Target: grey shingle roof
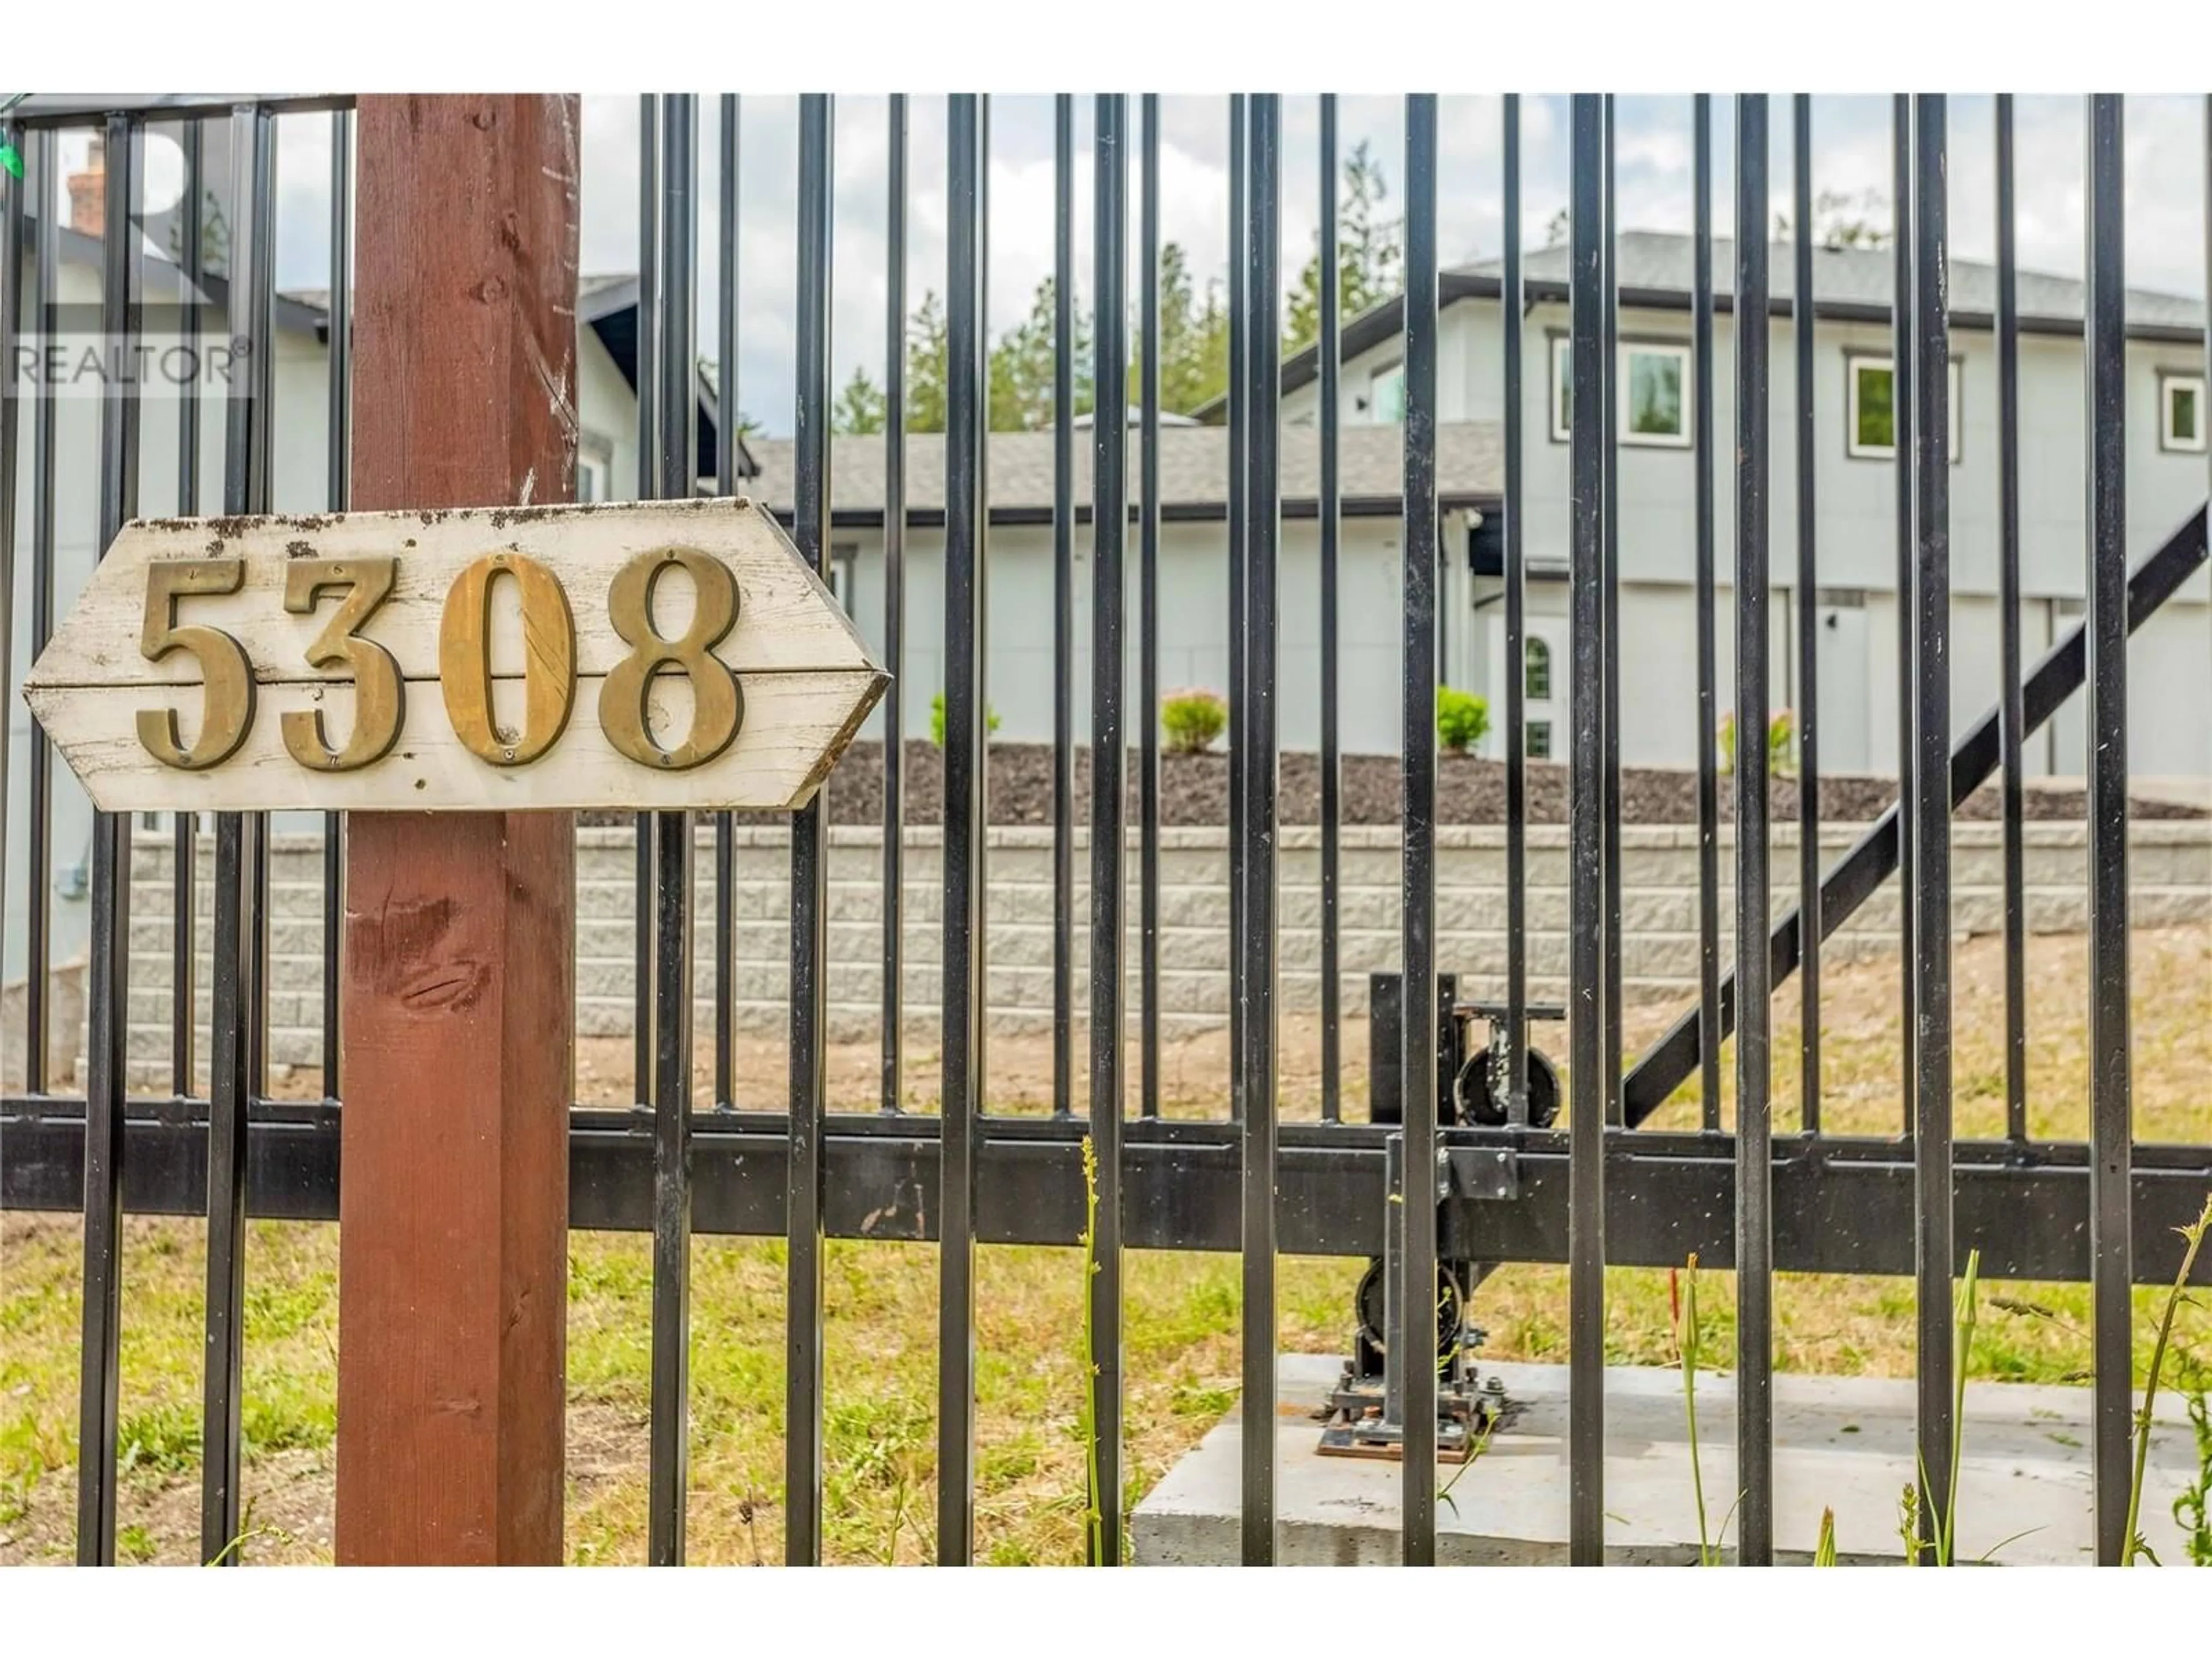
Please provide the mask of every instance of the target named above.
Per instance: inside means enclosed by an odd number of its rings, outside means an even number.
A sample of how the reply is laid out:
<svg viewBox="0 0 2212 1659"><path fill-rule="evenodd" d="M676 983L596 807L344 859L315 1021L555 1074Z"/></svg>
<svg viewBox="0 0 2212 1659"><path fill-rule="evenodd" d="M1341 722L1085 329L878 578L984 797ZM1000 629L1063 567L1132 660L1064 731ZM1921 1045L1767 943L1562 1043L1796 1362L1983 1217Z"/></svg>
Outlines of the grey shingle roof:
<svg viewBox="0 0 2212 1659"><path fill-rule="evenodd" d="M1818 305L1887 308L1893 289L1893 255L1890 249L1814 249L1814 295ZM1619 283L1623 291L1687 295L1692 280L1693 238L1675 233L1628 230L1619 239ZM2080 280L2021 269L2017 272L2019 307L2023 319L2079 323L2083 315L2085 286ZM2150 290L2130 289L2125 309L2130 325L2192 330L2203 327L2204 307L2199 300ZM1995 313L1996 267L1980 261L1954 258L1950 264L1952 311L1980 318ZM1524 259L1525 277L1530 282L1565 283L1568 275L1568 250L1562 246L1530 252ZM1775 300L1794 295L1794 247L1789 241L1778 241L1770 247L1770 289ZM1732 240L1715 238L1712 268L1716 290L1725 295L1732 287L1735 253ZM1460 269L1462 274L1496 281L1502 269L1498 259L1486 259Z"/></svg>
<svg viewBox="0 0 2212 1659"><path fill-rule="evenodd" d="M1694 240L1672 232L1626 231L1620 237L1620 280L1624 306L1688 310ZM1839 320L1887 321L1893 255L1889 249L1815 250L1814 296L1819 314ZM2027 333L2079 334L2083 312L2084 284L2078 279L2022 270L2017 275L2021 328ZM2127 331L2135 337L2190 344L2202 339L2205 307L2197 299L2143 289L2129 289L2126 302ZM1985 331L1994 325L1996 268L1984 262L1954 259L1950 266L1952 325ZM1402 299L1393 297L1344 322L1341 340L1343 357L1347 362L1400 333L1402 327ZM1439 283L1440 303L1498 297L1501 283L1501 263L1494 258L1444 270ZM1527 298L1556 301L1566 296L1568 250L1563 246L1531 251L1523 259ZM1794 248L1785 240L1770 248L1770 298L1778 309L1786 309L1794 288ZM1712 266L1717 309L1730 310L1734 255L1733 241L1716 238ZM1309 345L1284 362L1282 385L1285 393L1313 381L1317 371L1317 349ZM1203 421L1218 423L1225 415L1225 401L1218 398L1194 412Z"/></svg>
<svg viewBox="0 0 2212 1659"><path fill-rule="evenodd" d="M1226 429L1206 427L1163 427L1159 433L1163 514L1170 517L1218 517L1225 498L1228 459ZM992 433L988 454L988 501L994 519L1048 516L1053 502L1053 434L1048 432ZM1340 449L1340 487L1346 513L1398 511L1401 489L1402 433L1396 426L1345 428ZM1438 494L1445 507L1495 501L1502 492L1500 434L1496 422L1455 422L1439 426L1437 446ZM885 441L881 435L833 439L830 468L833 517L852 523L880 519L884 503ZM907 495L910 514L931 521L942 515L945 500L945 440L943 434L908 434L906 448ZM1287 512L1311 512L1319 491L1319 442L1315 428L1285 427L1281 434L1281 489ZM793 442L787 439L750 439L748 444L763 472L744 485L746 493L787 514L792 505ZM1090 444L1077 443L1073 498L1086 515L1092 487ZM1131 430L1130 481L1133 496L1137 481L1137 434Z"/></svg>

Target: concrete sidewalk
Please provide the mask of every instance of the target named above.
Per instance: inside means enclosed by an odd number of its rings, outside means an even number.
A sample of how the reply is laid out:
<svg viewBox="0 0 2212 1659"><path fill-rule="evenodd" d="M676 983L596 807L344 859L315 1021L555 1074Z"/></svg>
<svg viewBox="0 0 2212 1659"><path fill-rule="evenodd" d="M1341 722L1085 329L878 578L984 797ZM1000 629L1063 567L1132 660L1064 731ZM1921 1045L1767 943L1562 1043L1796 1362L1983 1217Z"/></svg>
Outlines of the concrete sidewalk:
<svg viewBox="0 0 2212 1659"><path fill-rule="evenodd" d="M1902 1560L1898 1500L1914 1474L1913 1386L1908 1380L1783 1376L1776 1379L1776 1546L1785 1559L1810 1559L1823 1507L1833 1508L1841 1555L1866 1563ZM1998 1565L2087 1564L2093 1553L2087 1389L1979 1383L1968 1389L1958 1526L1960 1559L1973 1560L1993 1549ZM1563 1563L1567 1540L1566 1373L1565 1367L1498 1363L1481 1369L1503 1377L1514 1411L1474 1466L1440 1468L1439 1559L1459 1564ZM1340 1358L1287 1354L1279 1359L1277 1439L1279 1559L1286 1565L1387 1565L1400 1559L1400 1468L1395 1462L1320 1456L1315 1410L1340 1371ZM1698 1530L1680 1374L1673 1370L1617 1368L1607 1372L1605 1486L1608 1557L1626 1563L1694 1563ZM1242 1416L1234 1410L1145 1498L1132 1516L1133 1552L1138 1565L1219 1565L1237 1561ZM2172 1504L2197 1475L2193 1442L2180 1400L2162 1393L2142 1508L2142 1532L2165 1563L2186 1562ZM1717 1532L1735 1494L1733 1381L1707 1375L1698 1381L1698 1430L1709 1523Z"/></svg>

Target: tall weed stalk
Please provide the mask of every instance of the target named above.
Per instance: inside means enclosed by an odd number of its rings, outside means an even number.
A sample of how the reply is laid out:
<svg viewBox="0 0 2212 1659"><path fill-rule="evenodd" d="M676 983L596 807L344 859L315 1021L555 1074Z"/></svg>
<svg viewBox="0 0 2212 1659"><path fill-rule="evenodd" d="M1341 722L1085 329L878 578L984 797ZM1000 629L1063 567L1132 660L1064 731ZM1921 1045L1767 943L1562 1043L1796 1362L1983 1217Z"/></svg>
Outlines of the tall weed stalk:
<svg viewBox="0 0 2212 1659"><path fill-rule="evenodd" d="M1670 1310L1684 1391L1688 1445L1699 1539L1699 1565L1719 1565L1722 1559L1718 1544L1711 1538L1699 1453L1696 1387L1701 1356L1701 1332L1698 1304L1698 1256L1692 1252L1680 1274L1670 1276Z"/></svg>
<svg viewBox="0 0 2212 1659"><path fill-rule="evenodd" d="M1978 1322L1979 1250L1970 1250L1965 1278L1954 1293L1954 1372L1952 1428L1946 1504L1939 1512L1929 1488L1929 1473L1923 1458L1916 1455L1919 1474L1918 1486L1906 1486L1899 1504L1899 1530L1908 1565L1917 1565L1932 1557L1934 1565L1954 1565L1959 1486L1962 1465L1965 1397L1972 1345Z"/></svg>
<svg viewBox="0 0 2212 1659"><path fill-rule="evenodd" d="M2212 1231L2212 1195L2209 1196L2196 1222L2178 1230L2186 1244L2174 1285L2169 1293L2156 1335L2142 1402L2135 1418L2136 1444L2124 1536L2127 1540L2126 1565L2134 1565L2140 1557L2158 1564L2139 1529L2141 1503L2149 1450L2154 1402L2173 1326L2197 1256L2209 1229ZM2197 1502L2198 1532L2203 1530L2203 1498L2200 1492Z"/></svg>
<svg viewBox="0 0 2212 1659"><path fill-rule="evenodd" d="M1086 1531L1090 1561L1096 1565L1105 1563L1103 1514L1101 1505L1100 1443L1096 1410L1096 1383L1100 1372L1096 1356L1091 1284L1101 1269L1097 1253L1097 1164L1094 1142L1087 1134L1080 1143L1087 1218L1080 1240L1085 1266L1081 1321L1081 1388L1079 1424L1085 1450L1087 1480L1085 1504Z"/></svg>

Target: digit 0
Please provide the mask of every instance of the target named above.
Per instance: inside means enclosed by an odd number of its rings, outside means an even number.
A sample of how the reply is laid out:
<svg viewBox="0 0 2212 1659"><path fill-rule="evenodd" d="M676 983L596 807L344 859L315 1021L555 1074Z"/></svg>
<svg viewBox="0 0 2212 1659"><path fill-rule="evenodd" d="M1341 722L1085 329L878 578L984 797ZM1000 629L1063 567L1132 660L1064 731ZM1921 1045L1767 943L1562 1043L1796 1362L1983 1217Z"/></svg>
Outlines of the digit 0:
<svg viewBox="0 0 2212 1659"><path fill-rule="evenodd" d="M502 551L481 557L461 573L448 592L440 625L440 675L447 709L456 736L472 754L496 767L522 766L541 757L562 736L574 708L576 672L575 629L568 599L556 576L543 564L519 553ZM519 732L499 726L493 711L489 648L489 605L493 582L503 577L516 582L521 602L525 671L525 714Z"/></svg>
<svg viewBox="0 0 2212 1659"><path fill-rule="evenodd" d="M607 675L599 700L601 730L615 750L641 764L671 771L696 768L717 757L732 743L743 722L744 696L732 671L712 653L735 624L740 599L734 574L724 562L697 549L671 548L639 554L620 568L610 586L610 623L632 650ZM685 743L665 749L650 732L649 702L653 680L665 669L688 677L695 696L692 726ZM697 595L690 626L672 641L655 631L652 617L652 595L662 575L679 567L690 574Z"/></svg>

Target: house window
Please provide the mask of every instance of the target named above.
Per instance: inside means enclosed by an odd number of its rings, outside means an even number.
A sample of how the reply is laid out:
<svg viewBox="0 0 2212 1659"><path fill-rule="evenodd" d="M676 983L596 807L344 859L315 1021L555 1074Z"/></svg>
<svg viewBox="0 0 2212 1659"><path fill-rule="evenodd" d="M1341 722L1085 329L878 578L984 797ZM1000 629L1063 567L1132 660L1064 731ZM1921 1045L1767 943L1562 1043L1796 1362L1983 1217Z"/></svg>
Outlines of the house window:
<svg viewBox="0 0 2212 1659"><path fill-rule="evenodd" d="M1405 384L1402 363L1394 363L1375 372L1370 380L1369 408L1376 422L1383 424L1402 424L1405 414Z"/></svg>
<svg viewBox="0 0 2212 1659"><path fill-rule="evenodd" d="M1891 357L1854 356L1847 359L1846 440L1849 456L1860 459L1891 459L1895 453L1894 374ZM1955 465L1963 459L1962 362L1955 356L1949 359L1948 459Z"/></svg>
<svg viewBox="0 0 2212 1659"><path fill-rule="evenodd" d="M1552 664L1550 646L1541 639L1531 638L1526 641L1524 649L1524 696L1529 701L1548 701L1552 695Z"/></svg>
<svg viewBox="0 0 2212 1659"><path fill-rule="evenodd" d="M1624 445L1687 447L1691 441L1688 417L1692 379L1692 352L1686 345L1668 343L1625 342L1619 343L1616 372L1620 439ZM1552 342L1552 436L1555 441L1568 442L1571 435L1571 380L1569 339L1557 336Z"/></svg>
<svg viewBox="0 0 2212 1659"><path fill-rule="evenodd" d="M2163 450L2201 453L2207 450L2204 404L2207 381L2202 375L2166 374L2160 377L2160 447Z"/></svg>
<svg viewBox="0 0 2212 1659"><path fill-rule="evenodd" d="M1618 374L1623 398L1620 425L1623 441L1682 447L1689 444L1686 407L1692 360L1688 347L1628 343L1621 346Z"/></svg>
<svg viewBox="0 0 2212 1659"><path fill-rule="evenodd" d="M1552 723L1548 720L1530 720L1524 728L1524 746L1526 757L1534 759L1549 759L1552 755Z"/></svg>
<svg viewBox="0 0 2212 1659"><path fill-rule="evenodd" d="M1570 342L1565 337L1555 337L1552 342L1552 436L1554 441L1568 442L1571 436L1571 378L1570 369Z"/></svg>

